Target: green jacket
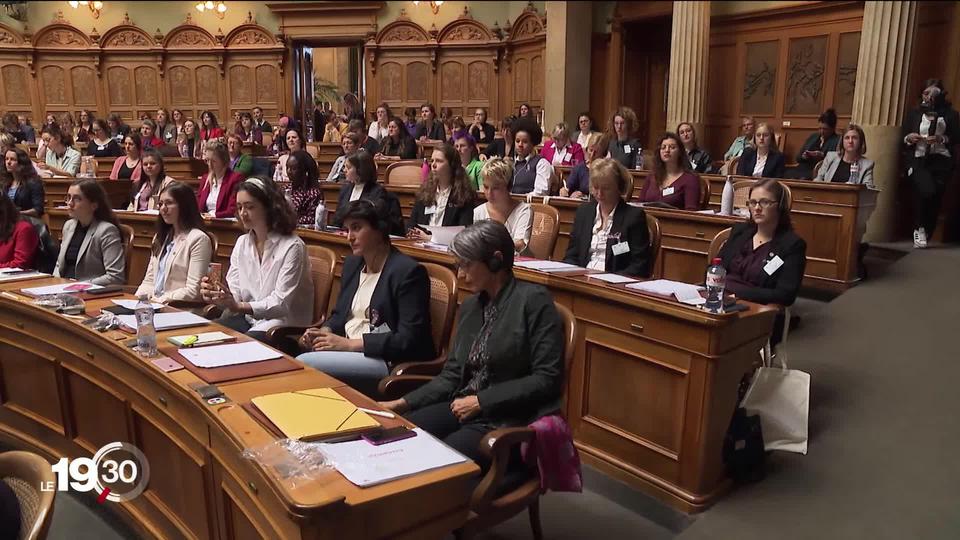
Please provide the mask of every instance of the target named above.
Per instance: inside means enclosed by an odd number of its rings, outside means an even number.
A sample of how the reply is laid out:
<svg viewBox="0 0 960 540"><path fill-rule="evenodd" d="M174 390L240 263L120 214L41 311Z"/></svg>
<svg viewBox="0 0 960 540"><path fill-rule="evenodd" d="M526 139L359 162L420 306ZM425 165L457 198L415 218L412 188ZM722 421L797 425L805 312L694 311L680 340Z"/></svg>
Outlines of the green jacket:
<svg viewBox="0 0 960 540"><path fill-rule="evenodd" d="M465 170L467 178L473 186L478 192L482 191L482 180L480 174L484 161L474 160L465 166Z"/></svg>
<svg viewBox="0 0 960 540"><path fill-rule="evenodd" d="M492 424L500 426L525 426L540 417L560 410L564 376L564 334L561 321L550 294L546 288L511 278L494 300L504 307L495 323L488 347L490 356L488 364L489 377L487 387L477 394L482 417ZM427 384L404 397L412 410L436 403L452 401L457 391L466 386L465 367L472 346L482 326L485 295L481 293L470 297L461 306L454 344L441 373Z"/></svg>
<svg viewBox="0 0 960 540"><path fill-rule="evenodd" d="M253 166L253 157L249 154L241 154L238 158L232 169L233 170L241 174L245 177L249 176L252 170Z"/></svg>

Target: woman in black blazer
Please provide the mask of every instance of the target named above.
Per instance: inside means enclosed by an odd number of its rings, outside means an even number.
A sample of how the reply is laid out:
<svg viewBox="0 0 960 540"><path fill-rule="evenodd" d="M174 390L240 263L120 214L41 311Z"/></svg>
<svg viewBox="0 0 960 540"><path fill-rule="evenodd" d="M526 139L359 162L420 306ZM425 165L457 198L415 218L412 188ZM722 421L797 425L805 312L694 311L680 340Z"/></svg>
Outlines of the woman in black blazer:
<svg viewBox="0 0 960 540"><path fill-rule="evenodd" d="M764 179L755 184L750 190L748 203L750 221L735 226L719 254L723 267L727 270L726 289L742 299L758 303L788 306L794 303L804 275L806 242L793 231L785 189L781 183L773 179Z"/></svg>
<svg viewBox="0 0 960 540"><path fill-rule="evenodd" d="M417 261L393 248L389 236L390 229L385 204L365 200L349 202L344 213L344 221L353 254L345 259L342 268L341 289L336 306L321 328L310 328L300 339L300 346L309 352L297 356L299 360L336 378L370 396L375 394L379 380L388 375L393 364L404 361L425 361L435 358L429 303L430 284L427 272Z"/></svg>
<svg viewBox="0 0 960 540"><path fill-rule="evenodd" d="M762 123L757 126L754 136L754 146L745 148L738 164L737 175L770 178L783 178L785 171L785 157L778 149L773 128L769 124ZM762 170L758 170L757 161L763 161Z"/></svg>
<svg viewBox="0 0 960 540"><path fill-rule="evenodd" d="M480 155L480 159L484 161L489 158L494 157L502 157L513 158L515 154L514 145L514 136L513 123L517 118L513 116L508 116L503 118L501 125L501 134L502 138L496 138L491 141Z"/></svg>
<svg viewBox="0 0 960 540"><path fill-rule="evenodd" d="M45 193L42 181L39 177L29 156L23 149L14 147L4 150L4 165L0 173L0 190L9 196L22 215L40 218L43 214Z"/></svg>
<svg viewBox="0 0 960 540"><path fill-rule="evenodd" d="M361 150L347 158L344 166L346 179L339 191L337 210L331 222L334 227L343 227L344 217L350 202L362 199L371 201L378 204L382 201L388 215L389 233L400 236L404 234L404 229L399 201L396 196L386 191L377 181L377 173L376 164L371 154L365 150Z"/></svg>
<svg viewBox="0 0 960 540"><path fill-rule="evenodd" d="M418 192L407 226L407 237L428 242L430 234L423 231L416 225L447 226L466 226L473 223L473 210L476 200L476 192L466 177L459 153L448 142L434 149L431 158L431 171L427 180Z"/></svg>
<svg viewBox="0 0 960 540"><path fill-rule="evenodd" d="M576 213L569 245L563 262L592 269L639 277L649 277L651 269L649 232L644 211L626 203L625 198L633 191L632 177L624 166L612 158L603 158L593 162L590 167L590 190L594 200L581 204ZM599 243L594 250L594 235L600 235Z"/></svg>

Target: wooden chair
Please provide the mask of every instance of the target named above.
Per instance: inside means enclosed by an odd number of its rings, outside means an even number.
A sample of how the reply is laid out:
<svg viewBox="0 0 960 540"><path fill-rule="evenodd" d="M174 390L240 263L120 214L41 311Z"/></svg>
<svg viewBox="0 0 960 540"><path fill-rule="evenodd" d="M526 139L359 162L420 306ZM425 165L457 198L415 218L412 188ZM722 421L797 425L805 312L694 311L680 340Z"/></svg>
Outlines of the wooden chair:
<svg viewBox="0 0 960 540"><path fill-rule="evenodd" d="M305 149L310 156L314 158L314 161L318 159L320 155L320 151L317 145L308 143Z"/></svg>
<svg viewBox="0 0 960 540"><path fill-rule="evenodd" d="M314 288L313 319L312 327L322 326L328 311L330 298L335 277L335 269L337 258L336 253L329 248L315 245L307 245L307 253L310 263L312 280ZM306 331L308 327L292 326L277 326L268 331L267 335L272 343L278 343L284 338L291 338L296 339Z"/></svg>
<svg viewBox="0 0 960 540"><path fill-rule="evenodd" d="M815 165L813 169L813 178L816 178L823 164L824 160L819 160Z"/></svg>
<svg viewBox="0 0 960 540"><path fill-rule="evenodd" d="M0 454L0 480L8 485L15 494L20 506L21 520L21 530L19 536L20 540L40 540L46 538L54 511L56 490L40 490L40 485L51 485L55 480L55 476L48 461L36 453L21 451L9 451Z"/></svg>
<svg viewBox="0 0 960 540"><path fill-rule="evenodd" d="M396 365L391 372L392 375L425 375L434 376L440 373L446 360L446 355L449 341L455 319L454 315L457 307L458 287L457 275L447 267L431 263L420 263L426 268L430 281L430 309L432 332L433 339L438 355L436 359L430 361L416 362L407 362Z"/></svg>
<svg viewBox="0 0 960 540"><path fill-rule="evenodd" d="M211 262L216 262L218 255L219 242L217 236L212 232L208 230L205 230L206 235L207 235L211 242Z"/></svg>
<svg viewBox="0 0 960 540"><path fill-rule="evenodd" d="M480 451L491 459L490 468L475 489L471 498L467 522L456 534L457 538L466 540L472 538L479 532L506 521L524 510L528 511L533 537L538 540L543 538L539 512L540 482L538 467L524 467L519 472L510 467L513 455L517 455L520 443L535 441L535 432L529 427L499 428L487 434L480 442ZM564 355L565 371L568 381L576 346L578 326L575 317L569 309L559 304L554 304L561 318L564 334ZM389 376L380 383L381 392L389 399L398 398L429 381L433 377L414 375Z"/></svg>
<svg viewBox="0 0 960 540"><path fill-rule="evenodd" d="M776 148L780 151L783 147L783 134L781 133L776 133L775 136L775 140Z"/></svg>
<svg viewBox="0 0 960 540"><path fill-rule="evenodd" d="M656 263L659 256L662 242L662 233L661 226L658 219L647 212L645 215L650 239L650 258L651 278L658 278L662 277L658 271Z"/></svg>
<svg viewBox="0 0 960 540"><path fill-rule="evenodd" d="M384 184L388 185L411 186L420 186L422 182L421 172L423 164L422 160L402 160L390 164L385 171Z"/></svg>
<svg viewBox="0 0 960 540"><path fill-rule="evenodd" d="M734 182L733 186L734 190L733 203L734 208L745 208L749 196L750 188L757 182L754 180L742 180Z"/></svg>
<svg viewBox="0 0 960 540"><path fill-rule="evenodd" d="M720 251L728 240L732 230L732 228L726 228L718 233L711 241L708 251L707 258L707 265L711 264L713 260L719 256Z"/></svg>
<svg viewBox="0 0 960 540"><path fill-rule="evenodd" d="M133 245L135 237L135 231L133 227L126 224L120 223L119 227L122 239L124 243L125 273L128 283L129 281L130 269L132 262Z"/></svg>
<svg viewBox="0 0 960 540"><path fill-rule="evenodd" d="M710 198L711 197L710 184L708 179L702 175L697 174L700 184L700 200L699 204L701 210L709 208Z"/></svg>
<svg viewBox="0 0 960 540"><path fill-rule="evenodd" d="M559 213L556 208L546 204L534 203L531 206L533 212L531 237L528 248L534 258L546 260L551 259L559 235Z"/></svg>
<svg viewBox="0 0 960 540"><path fill-rule="evenodd" d="M271 132L263 132L262 135L262 145L267 148L271 146L273 141L273 137Z"/></svg>

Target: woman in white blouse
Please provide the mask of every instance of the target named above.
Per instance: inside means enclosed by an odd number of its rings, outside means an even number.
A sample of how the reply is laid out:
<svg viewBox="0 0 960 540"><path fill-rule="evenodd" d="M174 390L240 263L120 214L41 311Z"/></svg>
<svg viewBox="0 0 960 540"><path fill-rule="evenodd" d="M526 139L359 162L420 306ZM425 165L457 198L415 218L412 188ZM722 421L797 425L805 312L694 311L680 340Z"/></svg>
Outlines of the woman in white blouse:
<svg viewBox="0 0 960 540"><path fill-rule="evenodd" d="M200 301L200 281L208 270L212 255L212 242L203 229L203 221L192 189L189 185L174 181L164 186L159 195L159 213L151 249L151 256L144 279L136 292L136 296L149 295L153 301L163 303L170 301Z"/></svg>
<svg viewBox="0 0 960 540"><path fill-rule="evenodd" d="M392 116L389 106L385 103L381 103L376 110L376 121L370 124L368 131L368 137L376 140L379 142L388 136L388 127L389 121Z"/></svg>
<svg viewBox="0 0 960 540"><path fill-rule="evenodd" d="M505 225L514 240L516 252L522 254L526 249L530 240L532 229L532 209L529 203L515 201L511 196L513 173L513 166L510 160L502 158L489 158L481 170L481 175L487 202L475 208L473 214L474 222L491 219Z"/></svg>
<svg viewBox="0 0 960 540"><path fill-rule="evenodd" d="M297 129L287 129L284 136L287 148L287 152L279 157L275 170L273 180L275 184L288 183L289 179L286 166L286 161L291 153L298 151L305 150L304 138Z"/></svg>
<svg viewBox="0 0 960 540"><path fill-rule="evenodd" d="M201 294L203 301L215 304L225 310L218 323L262 341L267 341L267 331L279 325L304 326L311 324L314 295L309 263L304 242L295 233L297 219L292 208L271 180L253 177L241 182L236 195L237 214L246 234L239 237L231 254L230 265L225 282L214 283L207 275L201 279Z"/></svg>

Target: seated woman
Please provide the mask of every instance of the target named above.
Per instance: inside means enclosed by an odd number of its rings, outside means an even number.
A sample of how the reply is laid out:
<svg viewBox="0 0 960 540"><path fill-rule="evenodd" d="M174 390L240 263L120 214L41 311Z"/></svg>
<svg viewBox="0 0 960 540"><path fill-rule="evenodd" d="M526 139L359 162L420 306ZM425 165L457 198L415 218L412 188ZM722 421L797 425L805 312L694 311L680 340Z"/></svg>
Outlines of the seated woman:
<svg viewBox="0 0 960 540"><path fill-rule="evenodd" d="M135 182L139 181L142 171L141 165L142 159L142 144L139 134L135 133L130 133L123 138L123 147L125 155L116 158L109 176L110 180L131 180Z"/></svg>
<svg viewBox="0 0 960 540"><path fill-rule="evenodd" d="M273 179L274 183L280 184L289 182L288 171L287 172L286 162L290 153L305 150L305 140L298 130L294 129L287 129L284 134L284 140L286 144L286 153L279 156Z"/></svg>
<svg viewBox="0 0 960 540"><path fill-rule="evenodd" d="M488 144L494 140L496 133L494 126L488 123L488 116L485 108L477 108L474 113L473 122L470 126L469 132L473 139L479 143Z"/></svg>
<svg viewBox="0 0 960 540"><path fill-rule="evenodd" d="M496 138L490 142L480 156L481 162L493 157L502 157L513 158L515 154L513 123L516 121L516 117L512 116L503 117L500 130L501 138Z"/></svg>
<svg viewBox="0 0 960 540"><path fill-rule="evenodd" d="M863 157L866 151L866 143L864 131L859 125L850 124L844 132L836 151L828 152L816 176L815 181L857 184L866 184L871 190L876 188L873 179L874 162ZM856 164L856 171L852 170L854 164Z"/></svg>
<svg viewBox="0 0 960 540"><path fill-rule="evenodd" d="M141 163L142 171L138 180L133 183L131 193L130 200L127 210L140 212L157 209L157 198L164 187L175 180L166 175L162 156L157 148L151 148L143 151Z"/></svg>
<svg viewBox="0 0 960 540"><path fill-rule="evenodd" d="M639 277L649 277L651 268L650 238L644 211L625 202L633 188L632 176L622 164L610 158L600 158L590 165L590 188L593 199L580 205L576 212L569 245L563 260L567 263L595 270Z"/></svg>
<svg viewBox="0 0 960 540"><path fill-rule="evenodd" d="M376 159L387 160L403 160L416 159L418 151L417 143L409 133L404 123L401 119L395 117L390 119L387 126L387 136L381 140L381 146L380 153L376 155Z"/></svg>
<svg viewBox="0 0 960 540"><path fill-rule="evenodd" d="M53 276L79 280L102 286L123 284L125 280L125 262L123 241L115 215L110 206L106 193L101 185L94 179L76 180L69 188L67 205L70 219L64 223L59 254Z"/></svg>
<svg viewBox="0 0 960 540"><path fill-rule="evenodd" d="M26 216L41 217L44 212L45 193L43 184L37 173L29 156L22 148L10 147L4 153L4 166L0 175L0 191L14 203L19 212Z"/></svg>
<svg viewBox="0 0 960 540"><path fill-rule="evenodd" d="M392 116L389 105L382 103L376 108L376 118L369 126L367 134L368 137L381 143L388 135L389 126L388 125L389 121Z"/></svg>
<svg viewBox="0 0 960 540"><path fill-rule="evenodd" d="M578 126L576 142L586 151L589 146L589 139L594 133L598 133L594 129L595 124L590 113L585 111L580 113L578 116Z"/></svg>
<svg viewBox="0 0 960 540"><path fill-rule="evenodd" d="M246 177L250 175L253 169L253 156L242 152L243 140L237 133L230 132L226 137L226 143L228 152L230 169Z"/></svg>
<svg viewBox="0 0 960 540"><path fill-rule="evenodd" d="M78 143L88 143L92 134L93 123L96 119L93 113L88 110L81 110L79 116L79 123L74 132L74 140Z"/></svg>
<svg viewBox="0 0 960 540"><path fill-rule="evenodd" d="M131 132L130 127L124 123L121 116L117 113L111 113L108 117L107 121L109 130L109 135L116 140L118 144L122 143L125 136Z"/></svg>
<svg viewBox="0 0 960 540"><path fill-rule="evenodd" d="M344 181L338 194L337 212L333 217L331 224L336 227L342 227L344 217L349 203L361 199L377 202L385 197L386 190L377 181L376 164L371 155L363 150L355 152L344 160Z"/></svg>
<svg viewBox="0 0 960 540"><path fill-rule="evenodd" d="M604 156L609 145L609 137L598 132L592 132L586 141L585 161L574 166L569 175L562 184L559 193L561 197L581 198L585 196L589 193L589 165L595 160Z"/></svg>
<svg viewBox="0 0 960 540"><path fill-rule="evenodd" d="M170 116L167 110L161 107L156 112L155 117L156 129L155 133L166 145L174 144L176 140L177 130L177 125L170 120Z"/></svg>
<svg viewBox="0 0 960 540"><path fill-rule="evenodd" d="M453 144L457 138L469 135L469 131L465 122L461 116L455 116L451 119L449 131L450 135L448 142L449 144Z"/></svg>
<svg viewBox="0 0 960 540"><path fill-rule="evenodd" d="M200 291L203 301L213 303L225 310L217 322L260 341L267 341L267 331L279 325L308 326L312 321L314 291L305 244L295 232L296 220L292 209L274 183L269 179L253 177L240 183L235 197L239 221L247 233L239 237L231 254L230 263L225 282L213 283L207 275L201 279Z"/></svg>
<svg viewBox="0 0 960 540"><path fill-rule="evenodd" d="M208 172L200 178L200 186L197 196L198 207L205 217L226 218L232 218L236 217L237 202L236 193L237 188L243 180L243 176L229 168L229 156L226 145L217 140L206 143L204 158L208 167Z"/></svg>
<svg viewBox="0 0 960 540"><path fill-rule="evenodd" d="M160 138L156 136L157 127L155 122L151 119L147 119L142 122L140 130L142 149L157 148L164 146L164 141Z"/></svg>
<svg viewBox="0 0 960 540"><path fill-rule="evenodd" d="M341 288L334 310L321 328L308 330L300 340L301 348L312 351L298 356L299 360L344 382L367 395L374 395L379 380L386 376L394 363L409 361L427 361L435 357L429 306L430 284L426 270L417 261L393 248L389 240L390 228L384 203L359 200L348 203L342 218L352 252L343 262Z"/></svg>
<svg viewBox="0 0 960 540"><path fill-rule="evenodd" d="M729 238L719 253L723 267L727 270L726 289L742 299L753 302L788 306L794 303L804 275L806 242L793 231L786 190L781 183L773 179L762 179L751 187L747 204L750 211L749 221L734 226Z"/></svg>
<svg viewBox="0 0 960 540"><path fill-rule="evenodd" d="M258 145L262 145L263 143L262 131L254 125L253 116L248 112L240 112L240 122L235 132L240 138L241 142L246 142Z"/></svg>
<svg viewBox="0 0 960 540"><path fill-rule="evenodd" d="M696 132L693 124L686 122L681 122L677 128L677 132L685 150L692 171L705 174L713 172L713 166L712 159L709 153L699 147Z"/></svg>
<svg viewBox="0 0 960 540"><path fill-rule="evenodd" d="M431 236L416 225L447 226L464 226L472 224L476 193L466 177L458 152L448 144L442 144L433 150L431 158L431 169L428 179L419 189L407 226L407 237L428 242Z"/></svg>
<svg viewBox="0 0 960 540"><path fill-rule="evenodd" d="M535 148L542 141L542 133L539 127L520 120L514 128L516 156L514 164L514 175L511 192L517 194L550 195L550 183L554 173L553 167L548 160L536 153Z"/></svg>
<svg viewBox="0 0 960 540"><path fill-rule="evenodd" d="M105 121L101 119L96 119L93 123L90 139L87 146L87 156L100 157L118 157L124 154L119 144L116 140L109 136L107 125Z"/></svg>
<svg viewBox="0 0 960 540"><path fill-rule="evenodd" d="M324 132L322 142L329 143L337 143L341 142L343 136L346 134L348 127L346 123L341 122L340 117L332 111L327 111L326 116L327 121Z"/></svg>
<svg viewBox="0 0 960 540"><path fill-rule="evenodd" d="M63 133L55 126L48 126L49 139L44 163L37 164L42 169L48 170L57 176L75 177L79 171L81 158L80 152L72 147L73 141L71 135Z"/></svg>
<svg viewBox="0 0 960 540"><path fill-rule="evenodd" d="M4 194L0 192L0 268L18 268L24 270L35 269L39 244L38 234L29 220L22 218L21 214L11 199Z"/></svg>
<svg viewBox="0 0 960 540"><path fill-rule="evenodd" d="M451 246L451 252L456 257L460 276L468 287L477 293L465 300L460 309L454 341L441 373L425 385L397 400L379 403L385 408L396 412L486 468L490 463L480 448L480 441L488 432L501 427L526 426L540 417L560 411L564 385L564 333L561 320L550 294L545 287L521 281L515 278L512 271L514 260L511 235L501 224L487 220L473 224L457 235Z"/></svg>
<svg viewBox="0 0 960 540"><path fill-rule="evenodd" d="M177 137L177 146L180 157L185 158L193 158L198 159L202 158L203 152L198 130L195 120L190 119L186 119Z"/></svg>
<svg viewBox="0 0 960 540"><path fill-rule="evenodd" d="M150 259L143 281L136 291L136 296L147 295L154 302L166 303L170 301L200 301L200 282L207 272L212 256L212 242L203 229L203 223L193 190L189 185L174 181L164 186L159 195L159 214L156 224L156 232L152 242Z"/></svg>
<svg viewBox="0 0 960 540"><path fill-rule="evenodd" d="M761 123L756 127L752 147L745 147L737 166L737 175L770 178L784 178L785 162L784 155L778 150L773 127L765 123Z"/></svg>
<svg viewBox="0 0 960 540"><path fill-rule="evenodd" d="M480 177L480 171L484 163L479 158L479 152L475 141L471 135L462 135L454 141L453 146L459 156L469 184L475 191L482 188L482 181Z"/></svg>
<svg viewBox="0 0 960 540"><path fill-rule="evenodd" d="M290 153L286 162L291 192L292 202L297 218L297 224L301 226L313 226L315 222L316 207L325 199L319 184L319 173L316 160L306 152L301 150Z"/></svg>
<svg viewBox="0 0 960 540"><path fill-rule="evenodd" d="M221 139L225 135L224 129L219 126L216 116L211 111L207 110L201 113L200 118L201 122L200 137L201 143L205 143L214 140Z"/></svg>
<svg viewBox="0 0 960 540"><path fill-rule="evenodd" d="M676 134L666 133L659 140L654 159L654 169L653 174L648 176L640 197L642 202L661 202L679 209L694 211L700 210L700 194L701 186L699 178L690 171L689 161L680 138Z"/></svg>
<svg viewBox="0 0 960 540"><path fill-rule="evenodd" d="M487 159L481 171L483 189L487 202L474 208L473 215L473 222L491 219L504 225L513 239L516 254L521 254L525 252L531 238L533 213L530 204L514 200L510 195L514 176L512 161L505 158L495 158Z"/></svg>
<svg viewBox="0 0 960 540"><path fill-rule="evenodd" d="M415 130L414 137L417 141L424 142L429 141L438 142L446 140L446 130L442 122L437 119L436 112L433 104L425 103L420 107L422 121L418 123Z"/></svg>
<svg viewBox="0 0 960 540"><path fill-rule="evenodd" d="M356 154L359 148L359 136L354 133L348 133L342 137L341 146L343 154L336 159L326 179L327 182L344 182L346 179L346 167L348 159L352 156Z"/></svg>
<svg viewBox="0 0 960 540"><path fill-rule="evenodd" d="M630 107L620 107L611 118L608 130L612 135L608 148L607 157L615 159L628 169L634 169L638 170L643 168L643 156L639 141L634 135L638 122L636 114Z"/></svg>
<svg viewBox="0 0 960 540"><path fill-rule="evenodd" d="M554 166L567 166L572 167L585 161L584 150L578 143L570 141L570 131L565 122L561 122L556 125L552 134L552 140L546 143L540 153L542 157L546 159Z"/></svg>
<svg viewBox="0 0 960 540"><path fill-rule="evenodd" d="M839 137L836 133L837 117L836 113L832 107L818 117L819 129L808 137L797 156L797 166L790 171L790 177L798 179L811 179L814 175L813 169L817 163L825 159L826 153L837 149L839 145Z"/></svg>

